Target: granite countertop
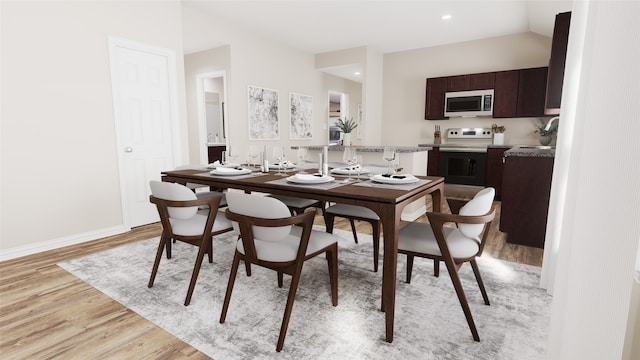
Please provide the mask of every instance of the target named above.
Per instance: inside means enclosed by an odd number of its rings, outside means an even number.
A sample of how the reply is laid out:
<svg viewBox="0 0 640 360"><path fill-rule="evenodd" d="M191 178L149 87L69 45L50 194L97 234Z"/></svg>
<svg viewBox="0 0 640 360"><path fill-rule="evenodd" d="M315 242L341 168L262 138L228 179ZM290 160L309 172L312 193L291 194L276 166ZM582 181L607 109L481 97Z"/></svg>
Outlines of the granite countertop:
<svg viewBox="0 0 640 360"><path fill-rule="evenodd" d="M395 146L397 153L405 153L424 152L429 150L432 148L429 146L418 146L414 147L400 146ZM384 146L351 146L359 152L384 152ZM341 145L333 145L328 147L328 151L342 151L346 148ZM310 150L322 150L324 147L324 145L313 145L309 146L302 146ZM300 146L291 146L291 149L298 149Z"/></svg>
<svg viewBox="0 0 640 360"><path fill-rule="evenodd" d="M505 157L511 156L530 157L555 157L555 146L522 145L507 144L505 145L494 145L490 144L486 145L476 144L419 144L418 147L431 147L429 148L449 146L460 148L476 149L481 148L496 148L509 149L503 153Z"/></svg>

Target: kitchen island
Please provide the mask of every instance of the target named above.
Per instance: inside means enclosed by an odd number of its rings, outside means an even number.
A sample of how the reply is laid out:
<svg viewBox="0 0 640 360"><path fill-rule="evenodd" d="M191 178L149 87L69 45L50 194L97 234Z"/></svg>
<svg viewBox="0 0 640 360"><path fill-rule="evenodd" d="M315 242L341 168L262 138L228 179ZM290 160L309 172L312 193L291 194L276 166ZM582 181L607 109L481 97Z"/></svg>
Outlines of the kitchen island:
<svg viewBox="0 0 640 360"><path fill-rule="evenodd" d="M429 147L418 147L396 146L397 159L400 161L398 167L402 169L401 173L425 176L427 173L427 162ZM382 158L385 146L350 146L356 149L358 155L362 155L364 168L368 167L380 169L387 166L387 162ZM422 198L406 206L400 218L404 221L415 221L427 211L425 203L426 199ZM345 147L340 145L328 146L328 162L335 167L344 165L342 158ZM309 153L309 161L316 163L325 146L323 145L302 146L308 149ZM297 150L300 146L292 146L291 149Z"/></svg>

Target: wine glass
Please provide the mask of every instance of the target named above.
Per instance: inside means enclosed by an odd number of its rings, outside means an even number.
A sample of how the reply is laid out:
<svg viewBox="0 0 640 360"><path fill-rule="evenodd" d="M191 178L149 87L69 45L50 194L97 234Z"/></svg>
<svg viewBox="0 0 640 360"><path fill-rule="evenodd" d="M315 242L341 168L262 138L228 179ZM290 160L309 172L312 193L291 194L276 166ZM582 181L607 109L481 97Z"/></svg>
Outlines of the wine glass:
<svg viewBox="0 0 640 360"><path fill-rule="evenodd" d="M392 174L391 170L392 162L395 160L396 156L396 149L393 147L384 147L383 159L387 161L388 163L388 170L387 174L390 175Z"/></svg>
<svg viewBox="0 0 640 360"><path fill-rule="evenodd" d="M357 174L357 178L360 179L362 168L363 170L363 156L361 155L356 155L356 163L357 169L356 167Z"/></svg>
<svg viewBox="0 0 640 360"><path fill-rule="evenodd" d="M277 164L278 164L278 169L277 175L283 176L284 175L281 171L282 166L284 161L286 157L285 151L283 146L274 146L273 149L273 157Z"/></svg>
<svg viewBox="0 0 640 360"><path fill-rule="evenodd" d="M227 149L226 156L226 160L230 162L232 164L237 164L236 162L239 155L236 151L232 151L230 145Z"/></svg>
<svg viewBox="0 0 640 360"><path fill-rule="evenodd" d="M256 161L260 153L260 152L257 146L253 145L250 145L248 151L248 155L250 159L250 162L252 166L257 167Z"/></svg>
<svg viewBox="0 0 640 360"><path fill-rule="evenodd" d="M352 181L351 176L352 171L351 168L357 161L356 158L356 152L355 148L349 147L345 147L343 154L343 160L347 165L348 177L349 178L344 181L348 182Z"/></svg>
<svg viewBox="0 0 640 360"><path fill-rule="evenodd" d="M297 155L298 165L300 168L300 172L298 172L303 174L306 173L303 167L303 165L306 161L308 157L308 152L307 148L301 147L299 147L297 151Z"/></svg>

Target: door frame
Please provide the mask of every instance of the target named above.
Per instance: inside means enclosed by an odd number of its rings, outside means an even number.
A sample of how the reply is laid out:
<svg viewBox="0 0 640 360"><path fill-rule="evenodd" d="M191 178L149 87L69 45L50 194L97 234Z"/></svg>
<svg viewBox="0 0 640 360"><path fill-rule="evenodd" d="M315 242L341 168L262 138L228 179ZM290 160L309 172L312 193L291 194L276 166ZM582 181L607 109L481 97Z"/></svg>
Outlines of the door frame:
<svg viewBox="0 0 640 360"><path fill-rule="evenodd" d="M144 52L164 57L167 61L168 89L169 90L170 106L171 137L173 157L171 167L175 167L176 159L181 159L181 142L179 117L177 69L176 53L173 49L164 48L119 37L112 36L108 36L108 51L111 81L116 150L117 156L120 187L120 192L122 211L122 222L124 227L129 230L131 229L131 216L129 200L127 196L127 183L125 175L125 153L124 151L125 145L120 137L119 118L121 107L119 100L119 90L114 73L117 69L116 48L124 48L136 51Z"/></svg>
<svg viewBox="0 0 640 360"><path fill-rule="evenodd" d="M206 145L208 141L207 136L206 110L205 99L204 80L212 78L218 78L222 77L223 89L224 94L220 102L226 105L222 107L223 136L226 146L229 147L229 126L227 113L228 109L227 96L226 70L220 70L218 71L196 74L196 96L198 116L199 148L199 160L202 165L208 163L208 150Z"/></svg>

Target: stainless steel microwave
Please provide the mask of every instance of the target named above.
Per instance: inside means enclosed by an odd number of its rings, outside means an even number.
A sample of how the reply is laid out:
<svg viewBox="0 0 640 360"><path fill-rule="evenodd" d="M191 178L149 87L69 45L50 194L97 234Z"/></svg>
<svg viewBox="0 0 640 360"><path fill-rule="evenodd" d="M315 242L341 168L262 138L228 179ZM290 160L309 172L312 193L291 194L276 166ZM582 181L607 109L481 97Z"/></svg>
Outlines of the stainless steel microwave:
<svg viewBox="0 0 640 360"><path fill-rule="evenodd" d="M444 115L448 117L453 117L457 116L461 117L480 116L493 116L494 89L489 89L487 90L477 90L469 91L449 92L445 93L445 111Z"/></svg>

